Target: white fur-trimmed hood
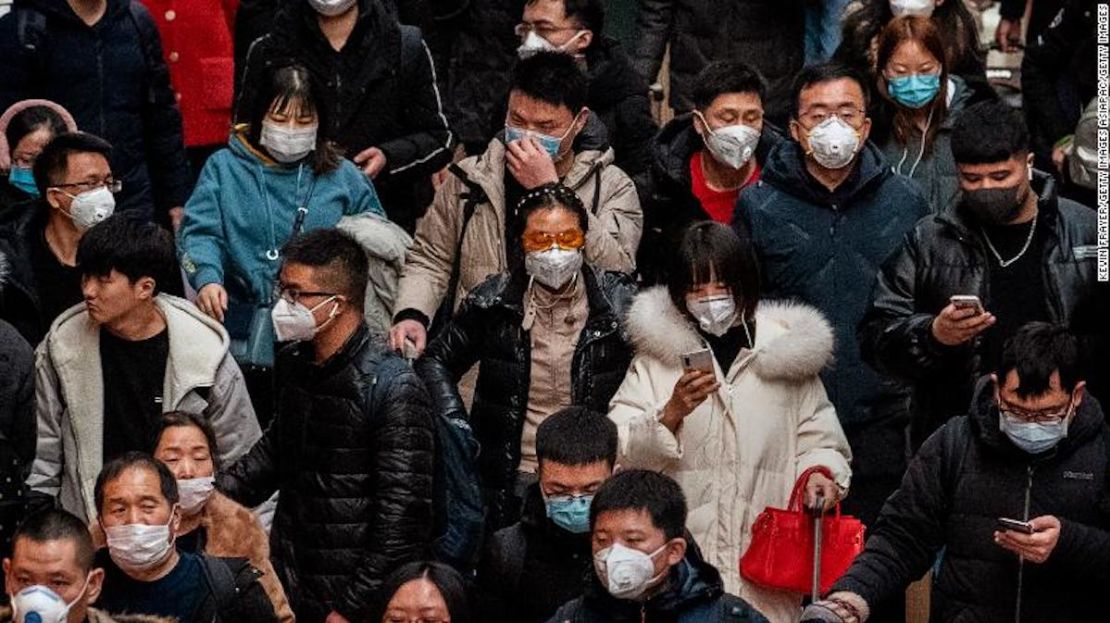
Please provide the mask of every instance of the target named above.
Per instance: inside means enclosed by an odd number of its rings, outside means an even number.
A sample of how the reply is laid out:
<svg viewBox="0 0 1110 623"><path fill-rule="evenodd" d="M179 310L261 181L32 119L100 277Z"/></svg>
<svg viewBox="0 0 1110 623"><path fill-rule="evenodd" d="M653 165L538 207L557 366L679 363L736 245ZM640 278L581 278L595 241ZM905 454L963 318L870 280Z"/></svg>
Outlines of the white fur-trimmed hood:
<svg viewBox="0 0 1110 623"><path fill-rule="evenodd" d="M799 381L815 375L831 362L834 342L833 329L817 309L804 304L782 301L760 302L756 312L755 355L750 365L755 373L768 380ZM627 325L631 340L638 354L658 359L668 365L679 365L681 355L704 347L703 341L693 326L673 304L665 287L658 286L643 291L635 297L627 315Z"/></svg>

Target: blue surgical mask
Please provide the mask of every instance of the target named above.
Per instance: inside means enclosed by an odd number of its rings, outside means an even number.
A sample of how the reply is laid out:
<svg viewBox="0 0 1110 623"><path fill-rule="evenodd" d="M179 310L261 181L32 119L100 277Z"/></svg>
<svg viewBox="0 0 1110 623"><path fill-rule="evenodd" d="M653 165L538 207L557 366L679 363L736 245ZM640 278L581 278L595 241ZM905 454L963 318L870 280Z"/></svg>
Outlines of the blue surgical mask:
<svg viewBox="0 0 1110 623"><path fill-rule="evenodd" d="M559 159L561 144L574 128L573 122L562 136L556 137L533 131L514 127L506 124L505 129L505 142L506 144L529 137L535 140L546 153L555 161Z"/></svg>
<svg viewBox="0 0 1110 623"><path fill-rule="evenodd" d="M9 173L9 183L16 188L29 195L36 198L40 197L40 193L34 180L32 170L28 168L13 166Z"/></svg>
<svg viewBox="0 0 1110 623"><path fill-rule="evenodd" d="M1000 417L1000 428L1015 446L1030 454L1039 454L1054 447L1067 436L1068 421L1067 417L1049 423L1030 422L1002 413Z"/></svg>
<svg viewBox="0 0 1110 623"><path fill-rule="evenodd" d="M923 107L935 98L940 89L940 74L914 74L888 79L888 94L897 102L906 107L916 109Z"/></svg>
<svg viewBox="0 0 1110 623"><path fill-rule="evenodd" d="M557 496L545 497L545 504L548 517L559 527L574 534L581 534L589 531L589 512L591 503L594 496L590 494L581 496Z"/></svg>

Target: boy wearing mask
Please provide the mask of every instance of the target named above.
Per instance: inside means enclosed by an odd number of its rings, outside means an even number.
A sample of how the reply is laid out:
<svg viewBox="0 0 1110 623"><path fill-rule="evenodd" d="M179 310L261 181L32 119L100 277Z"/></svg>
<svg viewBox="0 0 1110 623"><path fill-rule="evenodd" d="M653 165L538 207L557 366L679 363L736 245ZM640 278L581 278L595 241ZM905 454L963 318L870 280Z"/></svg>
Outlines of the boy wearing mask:
<svg viewBox="0 0 1110 623"><path fill-rule="evenodd" d="M580 407L567 407L540 423L536 433L536 451L539 463L538 481L526 492L522 521L494 533L479 570L479 591L480 619L488 621L518 621L522 623L542 623L562 604L581 593L581 579L590 567L589 509L596 492L612 474L617 454L618 435L615 424L603 414Z"/></svg>

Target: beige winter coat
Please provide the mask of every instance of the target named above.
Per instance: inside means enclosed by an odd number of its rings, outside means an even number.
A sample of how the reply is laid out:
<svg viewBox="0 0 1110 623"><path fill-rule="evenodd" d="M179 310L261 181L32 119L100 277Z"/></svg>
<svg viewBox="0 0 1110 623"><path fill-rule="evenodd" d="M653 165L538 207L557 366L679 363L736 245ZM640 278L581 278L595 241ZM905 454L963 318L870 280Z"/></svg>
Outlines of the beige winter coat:
<svg viewBox="0 0 1110 623"><path fill-rule="evenodd" d="M818 374L832 356L833 331L817 310L800 304L762 303L756 311L755 349L741 351L726 376L715 362L717 379L724 379L719 390L687 416L675 436L658 421L682 371L680 355L707 347L688 320L676 309L665 288L657 287L638 294L629 310L628 329L637 352L626 378L610 404L610 418L617 423L620 436L620 465L626 468L645 468L661 471L677 479L687 497L689 512L687 526L707 558L721 572L727 591L748 600L774 623L797 622L802 596L753 586L739 578L738 560L749 544L755 517L768 506L786 508L795 481L806 468L819 465L830 468L839 486L847 490L850 476L848 444Z"/></svg>
<svg viewBox="0 0 1110 623"><path fill-rule="evenodd" d="M613 164L613 151L602 151L589 150L578 153L562 183L577 192L589 211L593 208L595 189L600 178L597 209L590 217L585 249L586 262L599 269L629 273L634 269L634 258L641 234L643 216L632 180ZM415 309L431 319L445 297L461 228L466 185L454 175L448 175L446 181L438 188L434 202L417 224L414 244L408 254L400 282L394 313L407 309ZM458 165L472 182L479 184L489 198L489 202L478 205L467 227L461 250L460 276L455 302L460 305L468 292L491 275L508 270L504 238L506 209L504 189L505 147L499 138L494 138L483 154L462 160Z"/></svg>

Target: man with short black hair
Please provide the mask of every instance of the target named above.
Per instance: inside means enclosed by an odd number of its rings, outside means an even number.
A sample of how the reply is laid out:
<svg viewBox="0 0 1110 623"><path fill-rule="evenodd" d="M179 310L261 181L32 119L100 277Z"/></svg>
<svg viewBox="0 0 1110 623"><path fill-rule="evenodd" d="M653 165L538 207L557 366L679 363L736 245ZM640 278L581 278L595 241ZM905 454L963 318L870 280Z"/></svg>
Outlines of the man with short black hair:
<svg viewBox="0 0 1110 623"><path fill-rule="evenodd" d="M870 307L859 328L862 355L879 370L913 384L912 428L914 448L951 417L964 413L976 380L999 355L1003 343L1021 326L1032 321L1050 321L1068 327L1082 342L1087 360L1085 375L1100 391L1105 340L1106 286L1096 282L1097 229L1095 211L1057 196L1054 178L1033 168L1029 134L1019 113L1002 102L984 102L968 108L954 121L952 147L962 193L956 206L920 222L907 237L900 250L883 265ZM953 302L952 296L965 296L965 302Z"/></svg>
<svg viewBox="0 0 1110 623"><path fill-rule="evenodd" d="M932 586L931 618L938 621L971 620L987 623L1082 621L1101 620L1105 614L1104 590L1110 579L1110 435L1101 405L1086 395L1077 341L1064 327L1038 322L1023 326L1006 342L994 373L979 380L968 414L949 420L925 442L909 467L900 487L886 502L877 522L870 527L865 549L832 588L826 600L807 608L801 620L810 622L861 623L867 620L871 605L903 590L940 561Z"/></svg>
<svg viewBox="0 0 1110 623"><path fill-rule="evenodd" d="M781 131L764 119L765 81L755 69L741 61L716 61L706 66L696 78L692 94L693 112L673 118L653 139L650 196L645 202L645 237L638 260L639 270L654 282L663 268L656 257L661 244L668 248L677 245L680 234L691 223L710 219L726 224L731 223L740 192L760 180L761 168L772 148L782 141Z"/></svg>
<svg viewBox="0 0 1110 623"><path fill-rule="evenodd" d="M872 120L867 117L869 88L853 69L840 64L832 63L805 68L796 80L790 130L793 140L783 142L768 155L760 182L742 192L737 207L737 229L748 232L760 260L766 298L792 298L816 307L828 318L835 332L834 364L820 374L852 449L852 493L843 506L870 525L886 497L898 486L906 461L904 406L909 390L883 378L861 362L855 330L866 308L879 266L896 249L905 234L930 208L914 182L894 174L880 150L868 140Z"/></svg>
<svg viewBox="0 0 1110 623"><path fill-rule="evenodd" d="M522 623L540 623L547 620L560 605L582 593L582 576L590 569L589 513L591 501L602 484L612 475L617 455L618 436L616 426L606 415L580 407L569 407L550 415L536 430L536 453L538 461L538 482L527 490L521 522L495 532L487 546L478 575L479 619L485 621L518 621Z"/></svg>
<svg viewBox="0 0 1110 623"><path fill-rule="evenodd" d="M571 57L557 52L540 52L520 62L514 71L504 133L491 140L485 154L461 160L438 189L434 203L420 222L403 270L396 299L390 346L400 353L409 340L419 355L426 347L428 331L441 306L446 305L439 321L449 320L469 292L489 276L506 271L522 262L523 254L517 242L520 232L513 231L516 207L525 192L548 183L561 183L575 191L587 207L589 223L584 250L586 263L603 270L631 273L635 267L635 254L640 239L642 215L636 190L630 178L613 164L613 151L587 132L587 83Z"/></svg>
<svg viewBox="0 0 1110 623"><path fill-rule="evenodd" d="M541 51L558 51L572 55L585 73L589 82L587 105L604 125L615 156L614 164L638 182L647 173L650 162L650 142L657 129L651 114L648 83L634 68L630 59L618 41L603 34L605 23L605 8L603 0L527 0L524 4L523 16L515 31L521 42L517 52L522 59Z"/></svg>
<svg viewBox="0 0 1110 623"><path fill-rule="evenodd" d="M158 226L121 213L107 219L83 235L76 256L85 303L71 307L57 319L36 354L38 443L27 486L58 501L62 508L91 521L98 515L90 484L104 463L128 451L146 450L153 446L163 412L182 410L203 414L216 432L223 462L243 455L261 435L240 369L228 352L229 340L223 327L184 300L162 292L163 283L178 278L171 234Z"/></svg>
<svg viewBox="0 0 1110 623"><path fill-rule="evenodd" d="M87 526L77 517L63 510L50 509L32 514L24 519L14 531L12 556L4 558L5 593L12 598L12 604L22 618L14 619L26 623L32 621L56 621L60 623L116 623L109 615L90 607L100 596L103 587L104 570L94 565L94 545ZM54 618L64 612L64 619ZM32 613L38 615L39 619L32 618Z"/></svg>
<svg viewBox="0 0 1110 623"><path fill-rule="evenodd" d="M547 623L594 623L628 621L676 621L765 623L766 619L741 598L725 593L718 570L703 560L697 546L686 535L687 506L680 486L667 476L647 470L631 470L617 473L598 489L590 508L591 546L595 573L589 575L583 596L564 604Z"/></svg>
<svg viewBox="0 0 1110 623"><path fill-rule="evenodd" d="M101 138L82 132L60 133L44 147L34 164L33 173L40 195L31 208L13 215L0 231L0 260L6 260L10 270L0 274L0 281L4 281L0 303L0 316L14 325L32 345L37 345L58 315L81 300L80 273L76 266L77 246L86 230L111 215L115 208L114 194L120 190L109 164L112 147Z"/></svg>
<svg viewBox="0 0 1110 623"><path fill-rule="evenodd" d="M277 622L272 604L258 580L260 573L245 559L220 559L201 554L179 552L174 545L181 518L177 480L163 463L142 452L127 452L107 463L96 479L94 494L99 516L98 522L106 537L107 551L98 554L98 564L104 568L104 586L100 603L110 612L145 614L170 617L182 623L237 623L241 621Z"/></svg>
<svg viewBox="0 0 1110 623"><path fill-rule="evenodd" d="M217 476L217 487L234 500L253 507L280 492L271 537L273 562L299 621L337 623L364 621L387 574L402 564L425 557L431 537L434 448L431 406L424 385L403 359L388 351L370 332L361 314L368 271L365 252L350 235L326 228L297 236L282 249L284 263L279 275L279 298L271 315L278 341L290 343L278 351L276 417L250 452Z"/></svg>

